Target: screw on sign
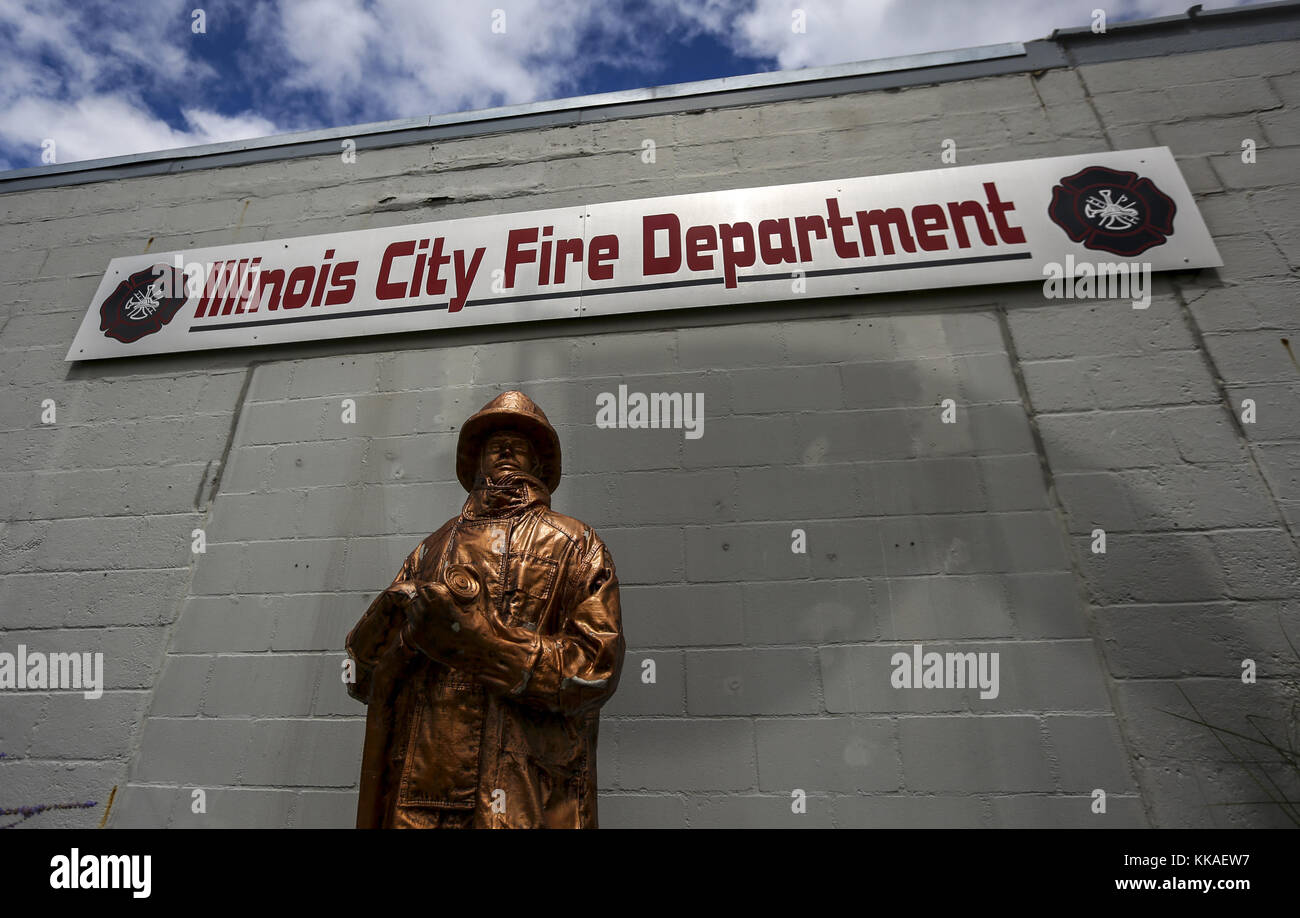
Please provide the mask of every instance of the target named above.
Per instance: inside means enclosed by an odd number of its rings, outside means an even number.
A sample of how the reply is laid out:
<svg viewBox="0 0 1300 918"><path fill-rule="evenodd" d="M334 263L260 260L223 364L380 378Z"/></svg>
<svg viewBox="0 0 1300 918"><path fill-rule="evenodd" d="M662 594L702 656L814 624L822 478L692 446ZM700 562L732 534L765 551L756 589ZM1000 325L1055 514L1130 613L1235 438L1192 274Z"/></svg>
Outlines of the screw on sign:
<svg viewBox="0 0 1300 918"><path fill-rule="evenodd" d="M1150 248L1161 245L1174 233L1175 203L1147 178L1139 177L1137 173L1091 166L1061 180L1054 188L1048 215L1075 243L1081 243L1087 248L1126 257L1133 257Z"/></svg>
<svg viewBox="0 0 1300 918"><path fill-rule="evenodd" d="M137 272L122 281L100 306L101 330L106 336L128 344L155 333L171 321L186 301L184 275L178 268L165 265L155 265ZM168 296L172 292L178 292L180 296Z"/></svg>

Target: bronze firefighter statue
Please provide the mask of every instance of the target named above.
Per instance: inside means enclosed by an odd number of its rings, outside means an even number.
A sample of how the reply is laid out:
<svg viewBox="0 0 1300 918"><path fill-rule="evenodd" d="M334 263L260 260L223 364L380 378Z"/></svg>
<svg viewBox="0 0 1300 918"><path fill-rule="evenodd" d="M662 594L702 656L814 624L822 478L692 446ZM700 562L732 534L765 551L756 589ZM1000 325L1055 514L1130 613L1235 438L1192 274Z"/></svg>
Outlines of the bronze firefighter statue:
<svg viewBox="0 0 1300 918"><path fill-rule="evenodd" d="M406 559L391 586L376 598L346 639L354 671L348 694L368 705L357 820L358 828L517 827L597 828L596 751L599 709L617 688L625 651L617 575L609 551L589 525L550 510L550 499L561 477L561 448L557 434L540 408L521 392L511 390L495 398L463 424L457 447L457 478L470 494L461 512L418 545Z"/></svg>

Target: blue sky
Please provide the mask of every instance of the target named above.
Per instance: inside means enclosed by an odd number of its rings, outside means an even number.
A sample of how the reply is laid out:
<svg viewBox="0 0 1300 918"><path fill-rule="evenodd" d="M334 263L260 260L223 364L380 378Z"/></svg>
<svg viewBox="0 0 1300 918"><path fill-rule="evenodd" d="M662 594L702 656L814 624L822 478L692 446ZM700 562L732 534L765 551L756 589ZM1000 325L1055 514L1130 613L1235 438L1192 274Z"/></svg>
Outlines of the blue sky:
<svg viewBox="0 0 1300 918"><path fill-rule="evenodd" d="M1089 25L1094 8L1103 7L1110 23L1183 13L1190 0L846 0L610 0L606 2L575 0L252 0L0 0L0 170L40 166L45 148L61 163L223 141L757 72L791 69L1046 37L1054 28ZM805 13L805 31L794 29L793 10ZM202 10L203 31L197 31L195 10Z"/></svg>

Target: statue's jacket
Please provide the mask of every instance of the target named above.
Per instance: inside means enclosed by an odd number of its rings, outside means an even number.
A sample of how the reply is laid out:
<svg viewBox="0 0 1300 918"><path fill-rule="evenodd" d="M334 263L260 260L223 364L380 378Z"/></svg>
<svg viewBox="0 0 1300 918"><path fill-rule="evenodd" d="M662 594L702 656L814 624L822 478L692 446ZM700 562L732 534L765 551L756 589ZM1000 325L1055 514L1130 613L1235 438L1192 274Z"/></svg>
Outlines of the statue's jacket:
<svg viewBox="0 0 1300 918"><path fill-rule="evenodd" d="M616 691L625 652L617 575L611 555L595 532L580 521L552 511L547 487L531 476L515 475L504 485L481 486L472 491L460 515L429 536L407 557L394 581L438 582L449 565L469 565L483 583L482 602L503 622L491 676L450 667L422 652L404 638L405 606L399 595L388 590L377 597L348 636L347 649L355 670L347 692L368 705L357 820L358 828L446 825L449 815L476 827L597 827L596 750L599 708Z"/></svg>

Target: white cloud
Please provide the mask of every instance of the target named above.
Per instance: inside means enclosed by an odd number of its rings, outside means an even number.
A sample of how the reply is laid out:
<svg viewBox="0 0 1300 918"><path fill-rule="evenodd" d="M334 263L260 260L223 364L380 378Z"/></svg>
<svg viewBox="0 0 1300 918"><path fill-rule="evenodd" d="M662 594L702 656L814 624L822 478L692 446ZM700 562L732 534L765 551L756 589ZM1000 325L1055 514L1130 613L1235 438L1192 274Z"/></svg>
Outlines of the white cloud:
<svg viewBox="0 0 1300 918"><path fill-rule="evenodd" d="M287 85L318 90L333 113L367 111L370 117L404 117L535 100L548 97L602 60L635 58L642 35L627 28L637 17L616 4L587 4L572 0L464 0L454 3L429 3L418 0L379 0L364 7L354 0L314 0L279 7L275 27L263 36L269 46L279 46L292 64ZM505 31L494 31L494 23L502 23Z"/></svg>
<svg viewBox="0 0 1300 918"><path fill-rule="evenodd" d="M1054 29L1091 26L1093 10L1104 6L1109 26L1130 19L1144 19L1183 13L1190 4L1183 0L1122 0L1101 5L1094 0L951 0L754 0L752 8L738 17L734 29L717 33L738 53L776 58L779 69L796 69L1009 42L1046 38ZM806 32L797 34L792 26L793 8L806 12ZM1227 0L1202 4L1206 7L1237 5Z"/></svg>
<svg viewBox="0 0 1300 918"><path fill-rule="evenodd" d="M196 89L217 75L210 65L192 55L194 41L203 40L192 33L186 0L123 0L104 10L68 3L0 0L0 144L9 154L7 166L39 165L44 142L53 140L57 163L99 158L271 134L277 130L273 121L255 113L222 116L200 103L181 107L182 126L169 125L147 101L146 94L204 98Z"/></svg>
<svg viewBox="0 0 1300 918"><path fill-rule="evenodd" d="M737 19L735 29L718 33L739 54L775 58L780 69L787 70L922 53L1047 38L1053 30L1092 25L1092 10L1104 8L1108 25L1187 12L1187 0L1124 0L1100 5L1096 0L953 0L755 0L751 8ZM801 34L793 30L792 9L806 12L806 32ZM1240 0L1203 3L1205 8L1239 6Z"/></svg>
<svg viewBox="0 0 1300 918"><path fill-rule="evenodd" d="M188 133L193 136L206 138L196 142L209 143L264 137L276 132L275 125L264 117L250 113L233 116L228 116L196 108L185 108L183 114L191 129Z"/></svg>
<svg viewBox="0 0 1300 918"><path fill-rule="evenodd" d="M255 115L229 117L195 108L183 111L188 127L182 130L175 129L123 94L85 96L73 102L34 97L23 99L0 113L0 137L8 147L32 150L33 163L39 163L42 144L47 140L54 140L56 160L61 163L267 135L276 132L274 123Z"/></svg>

